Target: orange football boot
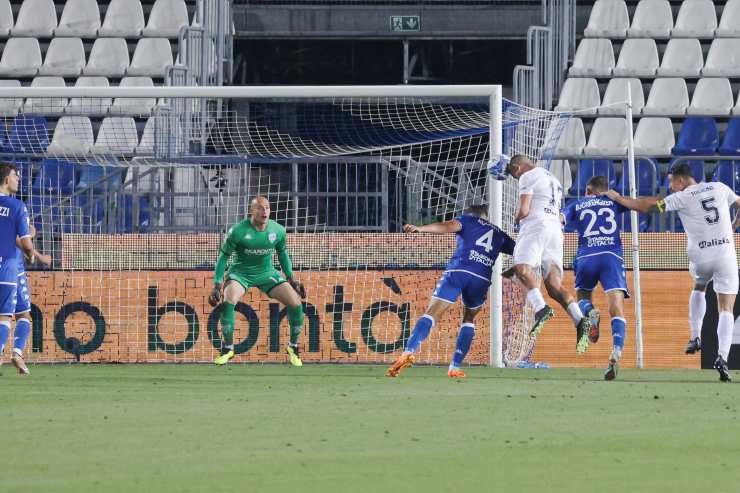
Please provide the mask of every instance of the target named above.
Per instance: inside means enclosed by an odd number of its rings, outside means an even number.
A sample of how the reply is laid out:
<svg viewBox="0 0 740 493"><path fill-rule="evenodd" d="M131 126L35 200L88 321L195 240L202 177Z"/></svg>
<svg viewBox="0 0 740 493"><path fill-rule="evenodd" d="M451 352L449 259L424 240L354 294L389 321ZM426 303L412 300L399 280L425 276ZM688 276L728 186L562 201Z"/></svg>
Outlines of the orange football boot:
<svg viewBox="0 0 740 493"><path fill-rule="evenodd" d="M385 375L388 377L398 377L402 370L411 366L412 366L415 361L415 358L413 354L406 354L400 356L386 372Z"/></svg>
<svg viewBox="0 0 740 493"><path fill-rule="evenodd" d="M466 378L466 376L465 372L459 369L459 368L457 369L449 369L448 372L448 377L451 378Z"/></svg>

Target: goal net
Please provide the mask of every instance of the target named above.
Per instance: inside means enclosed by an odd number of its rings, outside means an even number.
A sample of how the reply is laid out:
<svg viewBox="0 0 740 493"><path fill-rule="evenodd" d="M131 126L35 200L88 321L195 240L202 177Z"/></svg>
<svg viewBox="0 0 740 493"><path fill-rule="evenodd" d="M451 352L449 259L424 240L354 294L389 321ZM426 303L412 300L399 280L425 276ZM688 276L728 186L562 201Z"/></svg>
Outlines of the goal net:
<svg viewBox="0 0 740 493"><path fill-rule="evenodd" d="M249 201L260 194L270 201L272 219L285 226L295 275L306 287L304 331L299 346L306 362L390 362L400 353L455 247L455 235L402 234L403 223L423 224L455 218L473 204L500 211L502 228L512 234L516 183L509 179L498 196L486 167L494 153L528 154L546 166L568 116L504 104L502 110L490 105L498 86L463 88L373 88L315 88L307 94L282 88L86 88L85 92L72 89L0 89L0 145L3 160L15 163L23 179L19 196L27 204L39 251L53 255L52 269L28 265L33 320L31 361L142 362L211 362L221 346L220 308L207 305L218 250L229 227L249 216ZM236 362L283 362L288 335L286 309L254 287L236 307ZM518 285L502 280L501 327L491 327L488 307L478 316L476 336L467 363L486 364L496 359L490 344L492 330L503 332L503 361L510 365L529 359L534 342L528 335L532 314ZM462 316L457 305L439 322L419 353L419 361L437 364L450 362ZM492 133L492 122L499 118L502 131Z"/></svg>

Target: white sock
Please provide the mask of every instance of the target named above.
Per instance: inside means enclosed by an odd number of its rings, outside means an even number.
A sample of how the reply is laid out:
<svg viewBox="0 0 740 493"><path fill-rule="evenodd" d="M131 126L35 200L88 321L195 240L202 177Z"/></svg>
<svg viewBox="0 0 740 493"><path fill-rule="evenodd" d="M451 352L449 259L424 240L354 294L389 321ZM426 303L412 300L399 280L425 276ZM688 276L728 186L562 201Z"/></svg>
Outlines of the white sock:
<svg viewBox="0 0 740 493"><path fill-rule="evenodd" d="M706 310L706 300L705 293L700 291L692 290L689 301L689 322L691 330L691 339L700 338L702 325Z"/></svg>
<svg viewBox="0 0 740 493"><path fill-rule="evenodd" d="M569 315L573 321L577 326L583 317L583 314L579 306L575 301L567 306L567 311Z"/></svg>
<svg viewBox="0 0 740 493"><path fill-rule="evenodd" d="M538 288L534 288L527 292L527 299L529 303L533 306L535 313L545 307L546 304L542 295L542 294Z"/></svg>
<svg viewBox="0 0 740 493"><path fill-rule="evenodd" d="M717 330L718 338L718 354L726 361L727 361L732 343L734 324L734 318L732 313L728 311L723 311L719 313L719 318Z"/></svg>

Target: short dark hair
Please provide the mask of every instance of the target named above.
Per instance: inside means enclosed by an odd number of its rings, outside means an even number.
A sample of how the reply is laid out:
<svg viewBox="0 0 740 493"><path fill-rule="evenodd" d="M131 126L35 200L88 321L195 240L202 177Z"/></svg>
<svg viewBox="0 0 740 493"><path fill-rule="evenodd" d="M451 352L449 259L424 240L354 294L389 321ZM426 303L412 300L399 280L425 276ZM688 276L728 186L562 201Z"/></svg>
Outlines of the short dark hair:
<svg viewBox="0 0 740 493"><path fill-rule="evenodd" d="M17 169L15 163L5 162L0 162L0 185L4 184L7 177L10 176L11 172Z"/></svg>
<svg viewBox="0 0 740 493"><path fill-rule="evenodd" d="M522 154L519 154L512 156L506 168L509 175L513 169L526 162L529 162L530 160L526 155Z"/></svg>
<svg viewBox="0 0 740 493"><path fill-rule="evenodd" d="M488 206L480 204L475 204L477 205L472 205L467 208L466 213L473 215L480 218L484 217L488 217Z"/></svg>
<svg viewBox="0 0 740 493"><path fill-rule="evenodd" d="M686 163L681 163L675 165L670 169L669 174L679 177L690 178L694 178L690 166Z"/></svg>
<svg viewBox="0 0 740 493"><path fill-rule="evenodd" d="M605 191L609 190L608 179L606 176L601 175L591 176L586 185L588 188L595 192L600 191Z"/></svg>

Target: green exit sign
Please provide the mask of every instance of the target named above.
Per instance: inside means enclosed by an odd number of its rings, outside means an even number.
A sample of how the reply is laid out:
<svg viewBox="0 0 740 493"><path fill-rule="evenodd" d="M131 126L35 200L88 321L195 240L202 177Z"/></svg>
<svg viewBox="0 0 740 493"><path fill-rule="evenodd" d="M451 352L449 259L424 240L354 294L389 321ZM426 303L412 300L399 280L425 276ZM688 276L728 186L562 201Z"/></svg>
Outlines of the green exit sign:
<svg viewBox="0 0 740 493"><path fill-rule="evenodd" d="M393 32L416 32L420 31L420 16L416 15L411 16L390 16L390 30Z"/></svg>

